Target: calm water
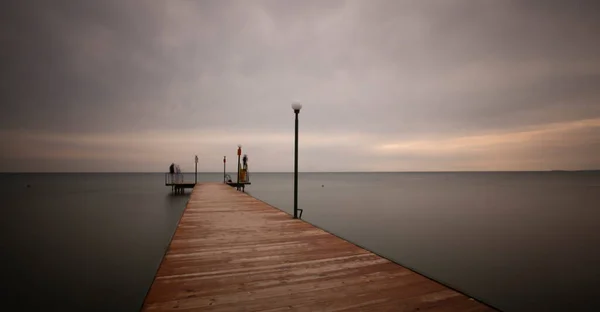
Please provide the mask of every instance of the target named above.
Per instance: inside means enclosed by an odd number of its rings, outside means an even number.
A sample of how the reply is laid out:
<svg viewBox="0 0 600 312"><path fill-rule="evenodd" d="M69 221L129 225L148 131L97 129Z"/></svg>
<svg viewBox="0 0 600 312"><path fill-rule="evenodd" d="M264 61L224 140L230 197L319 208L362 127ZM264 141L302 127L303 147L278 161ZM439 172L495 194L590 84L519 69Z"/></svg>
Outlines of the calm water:
<svg viewBox="0 0 600 312"><path fill-rule="evenodd" d="M600 305L600 208L600 173L547 172L543 173L367 173L301 174L299 206L304 209L303 219L335 234L506 311L596 311ZM18 303L20 307L60 307L67 310L136 311L141 305L188 198L169 195L162 174L2 174L0 178L2 201L3 262L8 264L2 279L3 295ZM292 213L293 178L291 174L254 174L248 193L287 212ZM199 181L221 181L221 174L201 174Z"/></svg>

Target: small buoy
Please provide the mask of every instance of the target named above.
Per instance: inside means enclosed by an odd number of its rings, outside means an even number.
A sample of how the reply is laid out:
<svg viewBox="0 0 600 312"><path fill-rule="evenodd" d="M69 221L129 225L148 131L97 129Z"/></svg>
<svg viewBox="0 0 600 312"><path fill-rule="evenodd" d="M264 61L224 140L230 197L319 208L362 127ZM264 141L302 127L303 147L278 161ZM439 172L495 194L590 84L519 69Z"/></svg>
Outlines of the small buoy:
<svg viewBox="0 0 600 312"><path fill-rule="evenodd" d="M324 187L324 185L321 186Z"/></svg>

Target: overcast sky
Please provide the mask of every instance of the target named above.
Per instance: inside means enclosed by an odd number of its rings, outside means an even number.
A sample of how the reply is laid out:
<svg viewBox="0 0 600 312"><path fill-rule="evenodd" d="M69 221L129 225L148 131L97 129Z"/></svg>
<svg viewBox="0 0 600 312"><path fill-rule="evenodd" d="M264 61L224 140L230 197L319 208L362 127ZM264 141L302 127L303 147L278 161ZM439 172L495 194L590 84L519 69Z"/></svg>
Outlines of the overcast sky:
<svg viewBox="0 0 600 312"><path fill-rule="evenodd" d="M0 12L0 99L0 171L166 171L171 162L179 163L184 171L192 171L194 154L200 157L200 171L220 171L224 154L233 161L238 143L243 145L251 171L293 171L294 116L290 104L297 99L304 105L300 117L300 171L407 171L600 169L600 1L452 1L448 0L406 1L183 1L15 1L3 2Z"/></svg>

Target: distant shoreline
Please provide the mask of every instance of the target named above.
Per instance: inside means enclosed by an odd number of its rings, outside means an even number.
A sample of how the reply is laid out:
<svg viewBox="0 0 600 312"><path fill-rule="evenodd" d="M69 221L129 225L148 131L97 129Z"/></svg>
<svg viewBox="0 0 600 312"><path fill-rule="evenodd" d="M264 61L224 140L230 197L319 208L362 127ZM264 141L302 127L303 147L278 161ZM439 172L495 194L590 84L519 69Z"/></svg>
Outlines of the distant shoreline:
<svg viewBox="0 0 600 312"><path fill-rule="evenodd" d="M301 174L377 174L400 173L419 173L423 174L430 173L565 173L588 172L600 172L600 169L591 169L589 170L542 170L520 171L329 171L331 172L323 171L300 171ZM142 172L134 171L126 172L128 171L120 172L93 172L88 172L0 172L0 174L163 174L167 172ZM255 174L293 174L293 172L273 172L266 171L262 172L251 172ZM198 172L198 174L221 174L224 172ZM194 174L194 172L181 172L184 174ZM226 171L230 173L234 171Z"/></svg>

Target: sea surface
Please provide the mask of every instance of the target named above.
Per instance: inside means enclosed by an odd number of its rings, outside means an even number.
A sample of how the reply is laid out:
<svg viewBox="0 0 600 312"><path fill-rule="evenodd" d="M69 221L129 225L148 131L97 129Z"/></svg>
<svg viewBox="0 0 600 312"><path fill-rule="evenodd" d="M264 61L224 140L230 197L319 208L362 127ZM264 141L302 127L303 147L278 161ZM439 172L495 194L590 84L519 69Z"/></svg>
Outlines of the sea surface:
<svg viewBox="0 0 600 312"><path fill-rule="evenodd" d="M599 311L600 301L600 172L481 172L477 173L301 173L299 179L299 207L304 209L302 219L504 311ZM0 279L2 304L18 306L20 310L57 308L64 311L139 311L189 197L185 195L171 195L162 173L68 174L47 174L0 174L1 240L3 272ZM253 173L247 193L289 213L293 211L293 175L288 173ZM199 182L222 181L222 173L205 173L197 175ZM194 176L188 174L185 180L192 181Z"/></svg>

